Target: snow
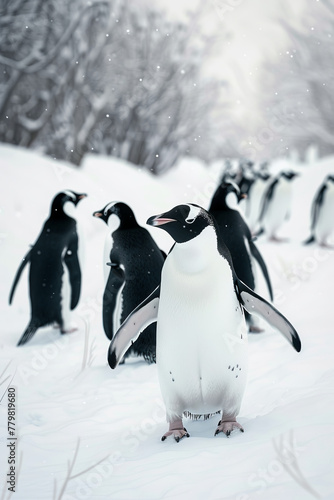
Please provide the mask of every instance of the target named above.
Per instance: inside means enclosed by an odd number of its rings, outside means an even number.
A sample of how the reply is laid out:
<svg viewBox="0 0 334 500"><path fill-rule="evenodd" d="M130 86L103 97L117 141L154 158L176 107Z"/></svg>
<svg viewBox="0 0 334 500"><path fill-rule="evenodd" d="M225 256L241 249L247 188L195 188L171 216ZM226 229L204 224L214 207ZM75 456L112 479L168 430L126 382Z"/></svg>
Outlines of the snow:
<svg viewBox="0 0 334 500"><path fill-rule="evenodd" d="M167 428L155 366L134 359L112 371L105 360L109 343L102 330L101 309L103 282L103 249L106 227L91 214L113 200L121 200L130 204L142 226L149 216L168 210L178 203L196 201L205 206L217 175L213 167L207 168L193 160L185 160L161 178L155 178L146 172L114 159L89 155L80 170L28 151L1 144L0 148L1 194L0 259L2 266L1 295L0 378L0 398L5 391L11 377L17 392L17 437L16 457L21 466L16 481L15 500L69 500L74 499L151 500L191 498L197 500L239 500L334 499L333 461L334 383L332 314L333 296L330 286L334 279L334 251L313 245L302 246L300 242L308 237L310 201L326 173L333 170L334 158L319 160L313 165L289 165L302 173L295 183L295 196L291 219L280 232L290 240L286 243L274 244L261 237L257 243L266 260L273 282L276 305L295 326L302 340L302 352L297 354L281 335L267 327L265 333L249 336L250 369L247 388L238 420L245 429L244 433L233 433L229 439L221 435L213 436L219 417L196 421L185 419L184 423L191 437L178 443L169 439L163 443L159 440ZM29 320L29 307L26 269L17 290L12 307L7 306L9 291L19 263L36 238L48 214L51 198L61 189L72 189L90 195L75 208L76 219L84 231L83 295L74 316L79 331L64 337L52 328L40 329L26 346L17 349L16 344ZM7 392L0 406L0 440L1 500L9 498L5 477L8 471ZM162 249L168 250L172 242L167 234L154 228L149 229Z"/></svg>

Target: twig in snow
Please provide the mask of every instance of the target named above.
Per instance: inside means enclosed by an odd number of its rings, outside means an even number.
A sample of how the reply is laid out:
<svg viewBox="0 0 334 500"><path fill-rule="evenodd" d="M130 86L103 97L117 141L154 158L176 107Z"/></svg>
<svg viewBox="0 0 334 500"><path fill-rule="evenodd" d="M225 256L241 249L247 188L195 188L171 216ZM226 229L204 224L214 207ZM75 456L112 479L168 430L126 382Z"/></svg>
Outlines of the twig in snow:
<svg viewBox="0 0 334 500"><path fill-rule="evenodd" d="M297 454L293 454L290 460L285 456L284 452L286 451L284 445L283 440L283 436L281 436L280 442L277 444L273 438L273 445L277 453L278 459L288 474L303 488L316 498L320 499L321 497L312 487L308 482L304 476L299 466L297 458ZM291 429L290 434L290 449L293 450L294 444L293 432Z"/></svg>
<svg viewBox="0 0 334 500"><path fill-rule="evenodd" d="M68 461L68 465L67 474L64 480L64 482L57 498L57 481L55 478L53 493L53 500L61 500L62 497L65 491L69 481L78 477L86 473L91 470L104 461L110 456L108 455L100 460L89 467L76 474L72 475L71 474L76 461L79 449L80 443L80 438L78 438L77 446L76 447L72 461L72 462Z"/></svg>

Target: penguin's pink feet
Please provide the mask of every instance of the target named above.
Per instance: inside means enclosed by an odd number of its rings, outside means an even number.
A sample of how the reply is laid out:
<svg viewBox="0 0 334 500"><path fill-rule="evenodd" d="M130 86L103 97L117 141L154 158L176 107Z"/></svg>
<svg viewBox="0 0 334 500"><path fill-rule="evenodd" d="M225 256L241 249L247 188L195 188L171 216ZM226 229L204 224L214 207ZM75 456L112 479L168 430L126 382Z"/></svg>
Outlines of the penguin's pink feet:
<svg viewBox="0 0 334 500"><path fill-rule="evenodd" d="M67 334L72 333L78 330L78 328L76 327L70 327L72 328L65 329L61 329L61 334Z"/></svg>
<svg viewBox="0 0 334 500"><path fill-rule="evenodd" d="M183 426L182 419L179 419L175 421L170 423L169 427L169 431L168 431L163 435L161 439L162 441L166 440L168 436L173 436L176 442L179 442L184 436L189 437L189 435L187 431Z"/></svg>
<svg viewBox="0 0 334 500"><path fill-rule="evenodd" d="M283 237L278 237L274 235L270 237L269 236L269 241L275 242L277 243L281 243L288 242L289 240L289 238Z"/></svg>
<svg viewBox="0 0 334 500"><path fill-rule="evenodd" d="M218 426L215 432L215 436L221 432L222 432L228 437L230 436L231 432L235 429L239 429L241 433L242 432L245 432L243 428L236 420L231 418L231 419L224 421L221 420L218 422Z"/></svg>
<svg viewBox="0 0 334 500"><path fill-rule="evenodd" d="M257 326L253 325L252 325L250 326L249 327L249 332L252 333L261 333L265 330Z"/></svg>

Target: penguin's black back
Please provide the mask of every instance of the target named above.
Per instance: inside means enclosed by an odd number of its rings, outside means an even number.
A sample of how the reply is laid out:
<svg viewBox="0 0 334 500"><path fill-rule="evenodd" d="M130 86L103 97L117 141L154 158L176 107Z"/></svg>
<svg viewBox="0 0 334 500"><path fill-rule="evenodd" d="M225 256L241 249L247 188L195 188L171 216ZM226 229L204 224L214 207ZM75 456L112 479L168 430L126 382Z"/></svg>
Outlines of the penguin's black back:
<svg viewBox="0 0 334 500"><path fill-rule="evenodd" d="M122 293L122 310L120 319L122 323L132 311L136 307L160 284L162 267L164 262L164 257L160 250L147 230L137 225L137 226L125 229L118 229L112 233L113 242L113 246L110 253L111 262L123 266L124 272L124 287ZM155 361L156 337L156 325L152 324L143 332L127 353L127 355L132 351L139 355L143 355L148 361Z"/></svg>
<svg viewBox="0 0 334 500"><path fill-rule="evenodd" d="M209 211L216 221L222 238L230 252L232 259L234 268L238 278L251 288L253 291L255 286L254 276L251 267L251 263L249 253L246 246L246 240L251 240L251 235L247 225L238 211L231 209L219 210L210 208Z"/></svg>
<svg viewBox="0 0 334 500"><path fill-rule="evenodd" d="M67 248L71 247L74 253L77 249L77 242L76 223L74 219L63 213L63 216L55 218L52 216L46 221L39 237L31 250L30 257L30 268L29 277L31 308L31 322L39 327L55 322L62 326L61 305L61 294L63 270L63 258Z"/></svg>

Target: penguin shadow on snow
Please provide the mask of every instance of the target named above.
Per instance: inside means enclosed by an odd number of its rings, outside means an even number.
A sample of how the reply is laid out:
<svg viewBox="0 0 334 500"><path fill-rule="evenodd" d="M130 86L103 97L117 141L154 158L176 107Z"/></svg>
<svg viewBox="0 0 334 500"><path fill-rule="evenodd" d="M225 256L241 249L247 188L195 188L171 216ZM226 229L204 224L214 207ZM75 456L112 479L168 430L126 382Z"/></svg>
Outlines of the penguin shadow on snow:
<svg viewBox="0 0 334 500"><path fill-rule="evenodd" d="M102 310L104 331L109 340L113 339L114 334L127 317L160 283L162 267L166 256L158 247L147 229L139 225L132 210L125 202L110 202L102 209L94 212L93 216L102 220L108 227L105 243L103 267L104 271L105 287L103 295L103 305ZM143 356L148 363L156 362L156 325L152 324L147 326L139 339L132 344L125 354L124 359L133 356Z"/></svg>
<svg viewBox="0 0 334 500"><path fill-rule="evenodd" d="M15 290L25 266L29 264L29 290L31 317L28 325L17 345L22 345L29 341L39 328L55 324L60 330L62 334L70 333L76 329L71 326L70 320L71 312L78 305L81 289L81 270L78 255L79 242L76 223L75 219L66 213L67 205L71 203L75 206L88 195L66 190L57 194L52 201L50 215L44 224L40 234L35 243L24 257L15 277L9 296L9 305L13 300Z"/></svg>
<svg viewBox="0 0 334 500"><path fill-rule="evenodd" d="M149 217L147 224L166 230L175 242L165 261L161 276L161 283L125 320L113 337L108 351L108 363L113 370L117 366L128 349L148 325L157 322L157 364L160 387L166 410L166 418L170 428L162 437L163 441L171 435L177 442L184 437L189 437L188 431L184 428L182 419L184 414L205 415L221 412L221 416L214 434L224 433L228 437L235 428L243 432L243 427L236 421L246 385L248 364L247 331L244 313L257 314L273 327L283 334L297 352L301 351L301 343L295 328L273 305L257 294L239 279L234 269L231 255L221 235L216 221L205 209L193 204L182 204L160 215Z"/></svg>

